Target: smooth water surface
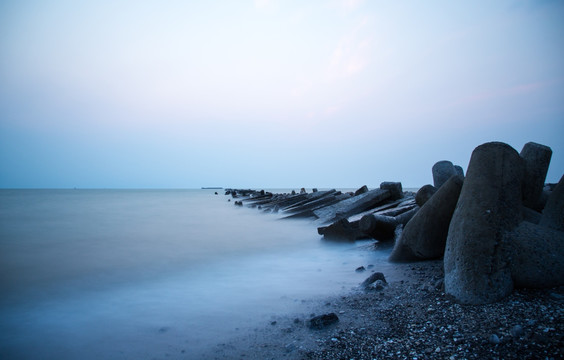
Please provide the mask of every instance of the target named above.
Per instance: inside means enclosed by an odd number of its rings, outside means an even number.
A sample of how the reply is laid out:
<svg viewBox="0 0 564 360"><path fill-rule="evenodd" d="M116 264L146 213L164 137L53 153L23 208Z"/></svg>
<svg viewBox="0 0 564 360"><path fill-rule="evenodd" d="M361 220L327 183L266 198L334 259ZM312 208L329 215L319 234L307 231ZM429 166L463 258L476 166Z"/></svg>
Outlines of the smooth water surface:
<svg viewBox="0 0 564 360"><path fill-rule="evenodd" d="M358 284L365 277L354 272L356 266L372 264L385 269L387 253L370 252L359 249L359 244L333 244L322 241L316 230L316 225L308 221L282 221L274 214L264 214L255 209L235 207L222 192L214 196L215 190L0 190L0 358L86 359L109 358L147 359L158 358L190 358L244 329L266 323L270 315L296 311L302 300L341 293Z"/></svg>

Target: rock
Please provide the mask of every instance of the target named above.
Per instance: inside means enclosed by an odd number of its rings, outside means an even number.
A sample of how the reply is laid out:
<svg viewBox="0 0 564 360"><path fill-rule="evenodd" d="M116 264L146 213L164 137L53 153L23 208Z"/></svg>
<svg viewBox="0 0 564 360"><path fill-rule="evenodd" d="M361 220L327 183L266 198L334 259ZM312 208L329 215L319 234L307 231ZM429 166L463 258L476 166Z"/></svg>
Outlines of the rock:
<svg viewBox="0 0 564 360"><path fill-rule="evenodd" d="M300 194L306 194L307 193L305 189L306 188L301 188L300 190Z"/></svg>
<svg viewBox="0 0 564 360"><path fill-rule="evenodd" d="M335 323L339 321L339 320L338 316L334 313L330 313L311 318L308 323L309 328L314 329L320 330Z"/></svg>
<svg viewBox="0 0 564 360"><path fill-rule="evenodd" d="M489 342L490 343L494 345L496 345L500 343L500 339L499 338L496 334L492 334L492 336L491 334L488 340Z"/></svg>
<svg viewBox="0 0 564 360"><path fill-rule="evenodd" d="M393 250L390 256L390 261L400 262L439 258L443 255L449 227L452 216L456 206L463 182L463 179L456 175L454 175L428 200L405 226L401 235L396 242Z"/></svg>
<svg viewBox="0 0 564 360"><path fill-rule="evenodd" d="M542 217L539 223L542 226L548 227L557 230L564 231L564 176L562 176L559 182L554 189L548 199L545 207L542 214Z"/></svg>
<svg viewBox="0 0 564 360"><path fill-rule="evenodd" d="M524 331L523 327L520 325L514 325L511 330L511 335L515 338L519 338L522 334L523 336Z"/></svg>
<svg viewBox="0 0 564 360"><path fill-rule="evenodd" d="M403 197L403 191L401 182L382 182L380 185L380 189L384 190L388 190L390 193L390 198L391 200L395 200L399 199Z"/></svg>
<svg viewBox="0 0 564 360"><path fill-rule="evenodd" d="M324 227L318 227L318 234L323 235L326 239L330 240L343 241L352 241L364 238L367 236L363 234L359 227L359 221L354 222L350 222L345 218L333 222L331 225Z"/></svg>
<svg viewBox="0 0 564 360"><path fill-rule="evenodd" d="M383 290L385 285L387 285L381 280L376 280L375 282L364 287L365 290L370 291L379 291Z"/></svg>
<svg viewBox="0 0 564 360"><path fill-rule="evenodd" d="M520 154L524 164L524 175L522 181L522 188L523 204L528 207L532 208L536 210L541 210L536 207L543 189L546 176L552 155L552 151L549 147L529 141L529 143L525 144Z"/></svg>
<svg viewBox="0 0 564 360"><path fill-rule="evenodd" d="M536 288L549 288L564 285L564 232L523 221L519 226L509 232L505 232L505 242L511 245L512 253L510 265L513 282L515 287Z"/></svg>
<svg viewBox="0 0 564 360"><path fill-rule="evenodd" d="M444 257L445 291L460 302L470 304L480 304L494 302L508 295L513 288L510 266L509 250L503 236L504 232L513 230L521 220L521 182L523 171L522 159L514 149L505 143L491 142L479 146L473 151L463 186L449 228Z"/></svg>
<svg viewBox="0 0 564 360"><path fill-rule="evenodd" d="M452 162L445 160L437 162L433 165L432 170L433 180L435 188L439 189L451 176L456 175L456 171Z"/></svg>
<svg viewBox="0 0 564 360"><path fill-rule="evenodd" d="M313 188L312 191L314 193L318 192L318 189L317 188Z"/></svg>
<svg viewBox="0 0 564 360"><path fill-rule="evenodd" d="M357 272L363 272L367 269L363 266L361 266L357 268L354 270Z"/></svg>
<svg viewBox="0 0 564 360"><path fill-rule="evenodd" d="M417 192L415 198L416 204L421 207L436 193L437 189L433 185L427 184L420 188Z"/></svg>
<svg viewBox="0 0 564 360"><path fill-rule="evenodd" d="M382 281L385 284L387 284L387 282L383 273L379 272L375 272L369 277L365 280L364 281L361 285L364 288L366 288L377 281L378 280Z"/></svg>
<svg viewBox="0 0 564 360"><path fill-rule="evenodd" d="M365 234L366 234L377 240L386 240L393 239L395 229L398 223L394 217L387 216L381 215L370 214L362 217L359 223L360 230Z"/></svg>
<svg viewBox="0 0 564 360"><path fill-rule="evenodd" d="M419 206L415 206L415 207L394 217L398 225L406 225L420 209L420 207Z"/></svg>
<svg viewBox="0 0 564 360"><path fill-rule="evenodd" d="M365 185L363 185L363 186L354 192L354 196L355 196L365 193L369 191L367 186Z"/></svg>

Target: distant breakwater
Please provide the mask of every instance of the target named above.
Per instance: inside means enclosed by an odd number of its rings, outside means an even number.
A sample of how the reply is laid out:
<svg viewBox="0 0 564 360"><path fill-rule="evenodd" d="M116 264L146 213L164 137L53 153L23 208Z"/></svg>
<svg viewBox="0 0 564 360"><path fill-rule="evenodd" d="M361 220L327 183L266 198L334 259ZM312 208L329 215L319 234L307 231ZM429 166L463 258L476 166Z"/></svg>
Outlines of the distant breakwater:
<svg viewBox="0 0 564 360"><path fill-rule="evenodd" d="M351 241L363 239L395 242L390 261L405 262L444 259L444 290L460 303L479 304L495 302L509 295L515 287L536 288L564 286L564 175L557 184L544 184L553 151L549 147L531 142L527 143L519 153L509 145L499 142L489 142L474 149L465 177L463 168L447 160L438 161L432 168L433 184L424 185L416 192L403 191L401 182L382 182L378 188L370 190L364 185L354 192L342 192L334 189L322 191L315 189L308 193L303 187L299 192L279 193L248 189L225 189L225 195L231 195L236 206L247 206L268 213L282 214L282 219L311 219L318 227L318 233L328 240Z"/></svg>

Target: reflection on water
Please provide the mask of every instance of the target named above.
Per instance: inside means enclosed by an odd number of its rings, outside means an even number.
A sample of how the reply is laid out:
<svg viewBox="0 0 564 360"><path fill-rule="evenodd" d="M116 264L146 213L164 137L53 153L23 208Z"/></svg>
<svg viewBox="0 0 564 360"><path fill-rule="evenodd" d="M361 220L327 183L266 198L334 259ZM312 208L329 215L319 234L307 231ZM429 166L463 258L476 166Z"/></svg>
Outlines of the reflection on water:
<svg viewBox="0 0 564 360"><path fill-rule="evenodd" d="M223 195L214 196L213 190L149 191L64 190L4 191L0 193L0 320L0 358L128 358L181 357L195 354L242 329L254 326L272 315L296 310L303 299L343 292L362 281L364 276L353 271L360 265L374 264L380 269L388 267L385 259L388 252L370 252L359 250L355 244L333 244L322 242L311 222L280 221L273 215L260 214L257 210L233 207Z"/></svg>

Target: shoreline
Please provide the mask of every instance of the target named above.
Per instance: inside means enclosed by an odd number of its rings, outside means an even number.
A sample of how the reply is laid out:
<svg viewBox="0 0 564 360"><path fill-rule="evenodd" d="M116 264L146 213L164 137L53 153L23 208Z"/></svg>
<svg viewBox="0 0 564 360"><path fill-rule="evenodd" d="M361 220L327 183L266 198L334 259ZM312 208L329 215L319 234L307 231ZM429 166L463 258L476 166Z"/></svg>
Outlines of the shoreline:
<svg viewBox="0 0 564 360"><path fill-rule="evenodd" d="M517 289L507 298L492 304L478 305L460 305L444 292L442 281L443 277L443 260L397 264L397 269L401 276L380 290L365 291L360 288L351 290L339 296L313 299L303 302L301 313L283 314L273 314L270 321L259 327L243 332L228 341L215 346L202 355L201 359L363 359L386 358L413 359L476 359L489 358L496 359L529 358L558 359L564 357L564 287L549 289ZM308 328L307 324L310 317L333 312L338 315L339 321L320 330ZM372 271L365 271L367 278Z"/></svg>

